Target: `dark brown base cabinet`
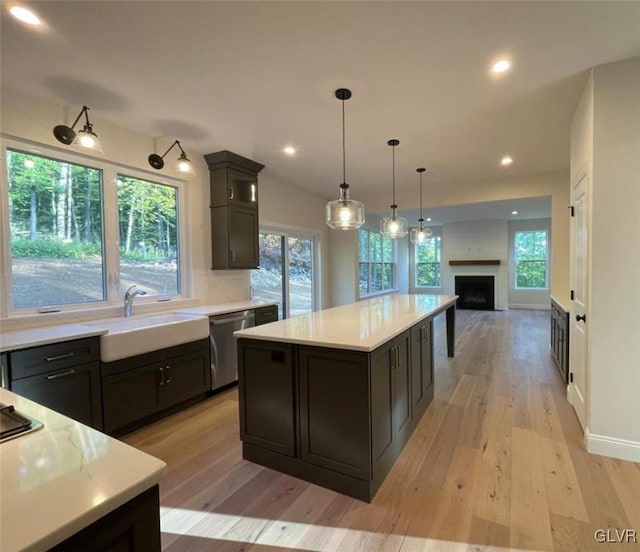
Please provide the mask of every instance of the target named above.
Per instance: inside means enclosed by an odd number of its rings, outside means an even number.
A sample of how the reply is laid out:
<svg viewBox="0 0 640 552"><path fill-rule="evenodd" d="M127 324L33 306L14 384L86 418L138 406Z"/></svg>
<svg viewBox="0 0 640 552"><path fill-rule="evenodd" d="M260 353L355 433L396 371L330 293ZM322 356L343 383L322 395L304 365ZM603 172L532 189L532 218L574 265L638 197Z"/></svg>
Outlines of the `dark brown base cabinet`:
<svg viewBox="0 0 640 552"><path fill-rule="evenodd" d="M100 356L99 337L75 340L16 351L9 353L10 389L17 394L23 396L73 419L99 430L103 430L100 370Z"/></svg>
<svg viewBox="0 0 640 552"><path fill-rule="evenodd" d="M204 399L211 386L211 379L209 356L209 339L204 339L178 346L168 348L137 356L102 364L103 382L104 430L110 434L122 434L151 420L174 411L178 407L182 407L188 402Z"/></svg>
<svg viewBox="0 0 640 552"><path fill-rule="evenodd" d="M239 339L239 383L241 436L244 458L365 501L370 501L393 465L433 397L432 320L427 318L370 353L246 339Z"/></svg>
<svg viewBox="0 0 640 552"><path fill-rule="evenodd" d="M568 384L569 372L569 313L564 310L556 301L551 300L551 328L550 347L551 353L560 374L564 382Z"/></svg>
<svg viewBox="0 0 640 552"><path fill-rule="evenodd" d="M51 549L52 552L70 551L68 552L87 551L141 552L160 552L161 548L159 494L159 487L156 485L121 506Z"/></svg>

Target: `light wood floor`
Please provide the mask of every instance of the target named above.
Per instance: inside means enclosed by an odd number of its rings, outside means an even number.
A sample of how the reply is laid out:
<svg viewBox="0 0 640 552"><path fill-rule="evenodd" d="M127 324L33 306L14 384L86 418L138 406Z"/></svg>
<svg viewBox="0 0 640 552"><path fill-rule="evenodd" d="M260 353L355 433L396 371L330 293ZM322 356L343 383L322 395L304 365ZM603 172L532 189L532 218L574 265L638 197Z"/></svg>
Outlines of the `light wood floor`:
<svg viewBox="0 0 640 552"><path fill-rule="evenodd" d="M456 358L447 359L443 316L436 322L436 396L372 503L367 504L242 460L238 431L238 402L235 388L124 438L126 442L168 462L168 473L161 485L162 538L164 550L260 551L301 550L320 552L388 551L395 552L513 549L578 551L583 550L640 549L640 544L598 544L594 538L595 530L635 529L640 542L640 465L585 453L580 425L565 398L565 389L549 356L549 311L513 311L503 312L458 311Z"/></svg>

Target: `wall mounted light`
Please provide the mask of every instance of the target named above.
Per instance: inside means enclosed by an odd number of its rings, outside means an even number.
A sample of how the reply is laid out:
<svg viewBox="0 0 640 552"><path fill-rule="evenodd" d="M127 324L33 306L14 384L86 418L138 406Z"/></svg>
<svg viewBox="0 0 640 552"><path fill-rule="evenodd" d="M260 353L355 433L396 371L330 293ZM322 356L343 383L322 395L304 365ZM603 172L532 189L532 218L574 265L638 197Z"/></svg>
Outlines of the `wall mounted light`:
<svg viewBox="0 0 640 552"><path fill-rule="evenodd" d="M346 230L359 228L365 223L365 217L364 206L361 202L349 199L349 186L346 182L346 159L345 136L345 115L344 102L351 97L351 91L347 89L342 88L335 91L335 95L342 103L342 142L343 164L343 182L340 186L340 196L338 200L331 201L326 204L326 223L330 228Z"/></svg>
<svg viewBox="0 0 640 552"><path fill-rule="evenodd" d="M164 166L164 158L173 147L177 145L181 152L176 162L175 171L176 172L182 175L191 176L195 176L196 172L193 167L192 163L187 156L179 141L175 140L162 156L155 153L150 154L148 158L149 163L154 169L161 170Z"/></svg>
<svg viewBox="0 0 640 552"><path fill-rule="evenodd" d="M393 177L392 182L392 195L391 216L383 218L380 226L382 234L388 236L393 239L400 238L406 236L408 232L408 220L402 217L398 217L396 211L398 206L395 201L395 148L399 143L398 139L391 139L386 143L393 148L392 149L393 168L392 173Z"/></svg>
<svg viewBox="0 0 640 552"><path fill-rule="evenodd" d="M90 122L88 116L88 110L91 109L84 105L81 111L70 128L65 125L58 125L53 128L53 133L57 140L64 144L84 149L96 154L102 154L103 151L97 135L93 130L93 126ZM85 117L85 123L83 129L77 132L74 129L83 114Z"/></svg>
<svg viewBox="0 0 640 552"><path fill-rule="evenodd" d="M421 243L433 235L430 229L424 227L424 221L422 211L422 176L426 169L422 167L415 170L419 173L420 180L419 184L420 188L419 198L420 204L420 217L418 220L419 224L418 228L412 228L410 234L410 241L413 243Z"/></svg>

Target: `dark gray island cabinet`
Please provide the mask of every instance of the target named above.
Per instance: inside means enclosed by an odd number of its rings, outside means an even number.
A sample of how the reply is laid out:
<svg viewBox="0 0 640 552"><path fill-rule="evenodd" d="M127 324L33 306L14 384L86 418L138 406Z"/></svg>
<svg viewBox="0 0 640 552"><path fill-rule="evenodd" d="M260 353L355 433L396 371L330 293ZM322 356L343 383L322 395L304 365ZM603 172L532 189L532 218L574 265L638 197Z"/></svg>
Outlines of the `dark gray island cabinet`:
<svg viewBox="0 0 640 552"><path fill-rule="evenodd" d="M452 322L455 311L455 296L425 296L391 295L238 332L240 419L240 432L243 443L243 458L365 501L371 500L398 457L433 397L433 317L445 310Z"/></svg>

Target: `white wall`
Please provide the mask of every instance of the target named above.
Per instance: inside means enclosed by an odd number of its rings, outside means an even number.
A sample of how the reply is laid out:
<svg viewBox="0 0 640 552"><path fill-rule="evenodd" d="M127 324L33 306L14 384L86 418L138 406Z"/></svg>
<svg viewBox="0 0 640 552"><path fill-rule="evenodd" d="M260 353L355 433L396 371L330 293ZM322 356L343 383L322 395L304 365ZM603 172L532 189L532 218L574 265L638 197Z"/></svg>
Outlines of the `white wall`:
<svg viewBox="0 0 640 552"><path fill-rule="evenodd" d="M493 275L495 286L495 309L504 310L508 308L508 261L507 220L495 220L493 221L473 221L445 224L443 228L442 249L442 272L443 294L455 294L455 275ZM467 266L449 266L449 260L500 260L501 264L496 266L471 265Z"/></svg>
<svg viewBox="0 0 640 552"><path fill-rule="evenodd" d="M593 70L593 156L590 296L589 317L590 410L589 430L592 434L623 441L628 450L635 450L635 461L640 461L640 410L638 403L640 388L640 295L639 291L640 281L640 166L640 57L597 67Z"/></svg>
<svg viewBox="0 0 640 552"><path fill-rule="evenodd" d="M548 309L550 304L550 294L549 289L541 290L528 290L516 289L515 284L515 234L517 231L538 230L546 230L548 237L548 244L552 243L551 228L551 219L531 219L519 221L508 221L509 264L509 308L519 308ZM548 266L552 268L554 261L550 254L550 247L549 245L548 260Z"/></svg>

